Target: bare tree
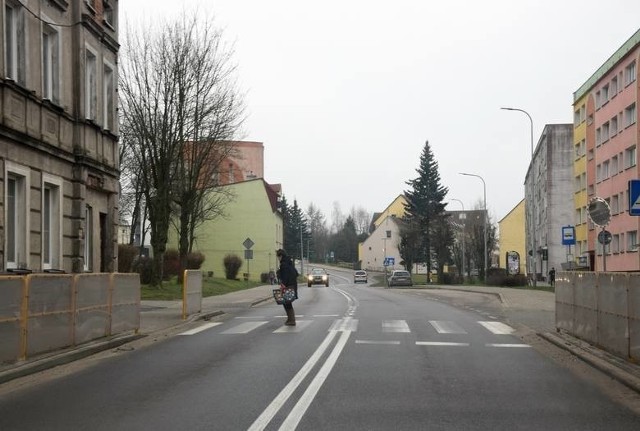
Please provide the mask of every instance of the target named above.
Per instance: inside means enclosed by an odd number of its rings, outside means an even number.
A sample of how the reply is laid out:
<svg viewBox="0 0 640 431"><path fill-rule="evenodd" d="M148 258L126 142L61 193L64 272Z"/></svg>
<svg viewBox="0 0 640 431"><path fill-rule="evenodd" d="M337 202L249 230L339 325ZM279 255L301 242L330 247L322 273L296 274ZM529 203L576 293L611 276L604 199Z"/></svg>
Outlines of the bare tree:
<svg viewBox="0 0 640 431"><path fill-rule="evenodd" d="M310 203L307 210L306 215L308 222L312 243L312 256L314 261L321 262L325 259L328 249L329 234L326 225L325 217L321 210L312 203Z"/></svg>
<svg viewBox="0 0 640 431"><path fill-rule="evenodd" d="M331 233L334 234L340 231L343 227L345 223L346 219L345 215L342 213L340 205L338 201L333 202L332 214Z"/></svg>
<svg viewBox="0 0 640 431"><path fill-rule="evenodd" d="M230 156L233 148L231 139L242 123L242 99L238 96L233 79L232 51L227 49L222 42L221 33L215 30L210 20L202 20L196 15L189 17L184 15L172 23L145 29L137 33L130 31L123 50L123 61L120 70L120 93L122 108L122 130L127 139L139 184L148 210L154 259L152 284L159 285L162 279L162 264L172 216L178 213L181 253L185 258L192 245L198 223L221 214L227 195L213 192L219 185L218 175L221 163Z"/></svg>
<svg viewBox="0 0 640 431"><path fill-rule="evenodd" d="M357 208L353 205L350 212L350 215L354 222L357 235L366 234L369 232L369 228L371 221L371 215L361 206Z"/></svg>

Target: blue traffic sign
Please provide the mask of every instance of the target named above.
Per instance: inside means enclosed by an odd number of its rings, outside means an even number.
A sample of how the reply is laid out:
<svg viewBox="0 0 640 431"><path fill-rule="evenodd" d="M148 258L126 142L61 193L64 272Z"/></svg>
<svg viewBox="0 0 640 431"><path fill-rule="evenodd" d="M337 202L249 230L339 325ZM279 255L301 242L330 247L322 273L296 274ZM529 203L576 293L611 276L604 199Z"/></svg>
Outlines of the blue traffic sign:
<svg viewBox="0 0 640 431"><path fill-rule="evenodd" d="M640 180L630 180L628 183L629 208L629 215L636 216L640 216Z"/></svg>
<svg viewBox="0 0 640 431"><path fill-rule="evenodd" d="M575 245L576 241L575 236L575 227L573 226L565 226L563 227L562 228L562 244L565 245Z"/></svg>
<svg viewBox="0 0 640 431"><path fill-rule="evenodd" d="M393 266L395 263L395 258L393 257L385 257L384 262L384 266Z"/></svg>

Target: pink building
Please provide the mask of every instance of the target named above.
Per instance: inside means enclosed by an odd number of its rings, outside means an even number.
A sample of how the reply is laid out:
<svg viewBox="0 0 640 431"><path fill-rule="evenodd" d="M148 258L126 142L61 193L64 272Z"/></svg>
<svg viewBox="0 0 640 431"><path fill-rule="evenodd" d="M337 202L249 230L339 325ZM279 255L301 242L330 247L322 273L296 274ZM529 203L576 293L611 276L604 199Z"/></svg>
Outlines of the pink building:
<svg viewBox="0 0 640 431"><path fill-rule="evenodd" d="M629 204L628 181L639 178L639 170L637 161L638 129L638 95L639 91L638 66L640 59L640 29L602 65L574 94L574 102L586 100L586 181L588 200L599 197L607 201L611 209L611 219L605 229L611 233L611 242L606 248L606 254L603 258L603 247L598 241L598 233L603 229L588 219L587 247L591 269L599 271L640 271L638 247L639 218L628 214ZM578 110L583 107L573 107Z"/></svg>

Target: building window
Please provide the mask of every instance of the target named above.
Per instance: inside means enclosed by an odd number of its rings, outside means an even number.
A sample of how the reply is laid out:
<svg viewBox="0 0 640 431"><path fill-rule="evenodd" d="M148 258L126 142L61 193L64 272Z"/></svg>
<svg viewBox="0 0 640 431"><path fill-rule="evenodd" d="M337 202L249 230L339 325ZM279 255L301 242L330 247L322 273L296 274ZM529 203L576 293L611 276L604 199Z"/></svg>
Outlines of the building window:
<svg viewBox="0 0 640 431"><path fill-rule="evenodd" d="M619 234L615 234L612 236L611 249L610 251L613 253L619 253L620 251L620 238Z"/></svg>
<svg viewBox="0 0 640 431"><path fill-rule="evenodd" d="M615 76L612 78L611 85L611 96L612 98L615 97L618 91L618 81L617 76Z"/></svg>
<svg viewBox="0 0 640 431"><path fill-rule="evenodd" d="M575 223L578 225L582 223L581 216L581 211L580 209L576 209L575 212Z"/></svg>
<svg viewBox="0 0 640 431"><path fill-rule="evenodd" d="M112 28L115 28L115 21L116 15L112 5L111 6L111 1L107 0L103 0L103 19L105 23L106 24Z"/></svg>
<svg viewBox="0 0 640 431"><path fill-rule="evenodd" d="M594 150L592 149L591 148L588 152L588 160L592 160L594 157Z"/></svg>
<svg viewBox="0 0 640 431"><path fill-rule="evenodd" d="M601 93L602 92L598 91L596 93L596 108L598 109L601 107L602 103L602 98Z"/></svg>
<svg viewBox="0 0 640 431"><path fill-rule="evenodd" d="M633 230L635 231L630 231L626 233L627 239L627 251L636 251L638 246L637 241L637 231Z"/></svg>
<svg viewBox="0 0 640 431"><path fill-rule="evenodd" d="M581 190L585 190L586 188L586 183L587 185L586 178L586 173L582 173L581 176Z"/></svg>
<svg viewBox="0 0 640 431"><path fill-rule="evenodd" d="M602 129L602 141L603 143L608 141L609 139L609 122L607 122L603 124Z"/></svg>
<svg viewBox="0 0 640 431"><path fill-rule="evenodd" d="M43 27L42 40L42 50L43 98L48 99L57 103L59 95L59 35L57 31L50 26L45 24Z"/></svg>
<svg viewBox="0 0 640 431"><path fill-rule="evenodd" d="M580 110L576 110L574 113L574 126L577 127L580 123Z"/></svg>
<svg viewBox="0 0 640 431"><path fill-rule="evenodd" d="M596 182L598 182L602 181L603 177L602 176L602 165L600 164L599 163L596 167Z"/></svg>
<svg viewBox="0 0 640 431"><path fill-rule="evenodd" d="M607 103L609 100L609 85L607 84L602 87L602 96L601 94L602 99L602 103L603 105Z"/></svg>
<svg viewBox="0 0 640 431"><path fill-rule="evenodd" d="M631 167L636 166L636 147L635 145L630 147L625 150L625 158L624 156L625 169Z"/></svg>
<svg viewBox="0 0 640 431"><path fill-rule="evenodd" d="M114 68L106 62L104 65L103 90L103 96L104 128L108 130L114 131L114 94L115 90L114 77Z"/></svg>
<svg viewBox="0 0 640 431"><path fill-rule="evenodd" d="M613 156L611 160L611 169L612 175L616 175L618 172L618 156L616 155L617 156Z"/></svg>
<svg viewBox="0 0 640 431"><path fill-rule="evenodd" d="M85 56L85 102L86 118L95 121L97 117L96 113L97 101L96 82L97 64L96 55L91 50L87 49Z"/></svg>
<svg viewBox="0 0 640 431"><path fill-rule="evenodd" d="M630 105L625 109L624 119L625 117L625 127L627 127L633 124L635 124L636 120L636 104L634 103Z"/></svg>
<svg viewBox="0 0 640 431"><path fill-rule="evenodd" d="M5 20L4 24L5 50L5 76L24 86L26 83L26 74L25 70L26 64L26 47L24 9L18 2L6 0L5 5Z"/></svg>
<svg viewBox="0 0 640 431"><path fill-rule="evenodd" d="M612 214L617 214L620 212L619 205L619 197L618 195L614 195L611 200L611 210Z"/></svg>
<svg viewBox="0 0 640 431"><path fill-rule="evenodd" d="M630 84L636 80L636 64L635 59L633 62L628 65L625 69L625 86L626 86Z"/></svg>
<svg viewBox="0 0 640 431"><path fill-rule="evenodd" d="M613 136L617 134L618 132L618 121L617 116L615 116L611 119L610 124L611 124L610 129L610 135Z"/></svg>
<svg viewBox="0 0 640 431"><path fill-rule="evenodd" d="M85 218L84 241L84 271L92 271L93 251L93 208L88 205L85 208Z"/></svg>
<svg viewBox="0 0 640 431"><path fill-rule="evenodd" d="M609 167L610 163L608 159L607 161L603 162L602 167L602 179L604 180L609 178Z"/></svg>
<svg viewBox="0 0 640 431"><path fill-rule="evenodd" d="M42 249L43 269L62 268L60 245L61 246L61 230L62 215L61 194L62 181L58 178L47 175L45 174L43 188L42 219Z"/></svg>
<svg viewBox="0 0 640 431"><path fill-rule="evenodd" d="M6 262L5 267L8 269L23 268L27 268L29 251L28 248L28 232L29 200L30 178L29 169L21 166L6 162L5 177L7 179L5 188L6 203L5 207L6 233Z"/></svg>

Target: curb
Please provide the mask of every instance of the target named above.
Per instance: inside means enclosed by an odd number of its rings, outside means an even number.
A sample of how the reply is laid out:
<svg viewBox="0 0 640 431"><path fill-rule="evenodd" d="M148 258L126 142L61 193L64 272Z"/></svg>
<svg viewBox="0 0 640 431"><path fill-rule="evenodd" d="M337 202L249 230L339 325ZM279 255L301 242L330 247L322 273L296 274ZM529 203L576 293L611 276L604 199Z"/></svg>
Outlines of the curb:
<svg viewBox="0 0 640 431"><path fill-rule="evenodd" d="M82 359L102 351L111 349L147 336L142 334L130 334L108 340L99 342L95 342L85 346L73 348L67 351L59 353L53 353L25 363L13 366L5 371L0 371L0 384L41 371Z"/></svg>
<svg viewBox="0 0 640 431"><path fill-rule="evenodd" d="M617 358L607 359L590 352L578 344L578 340L574 341L567 336L559 335L547 332L537 334L542 338L563 349L568 351L575 356L614 379L640 394L640 370L636 373L626 370L621 366L614 363L622 360ZM604 356L610 356L605 352L600 353Z"/></svg>
<svg viewBox="0 0 640 431"><path fill-rule="evenodd" d="M478 293L482 294L491 295L497 297L500 302L506 305L508 305L507 301L503 294L498 292L489 292L481 290L471 289L466 289L453 287L449 287L431 286L425 285L425 287L421 287L417 286L412 289L431 290L444 290L457 291L471 293Z"/></svg>

